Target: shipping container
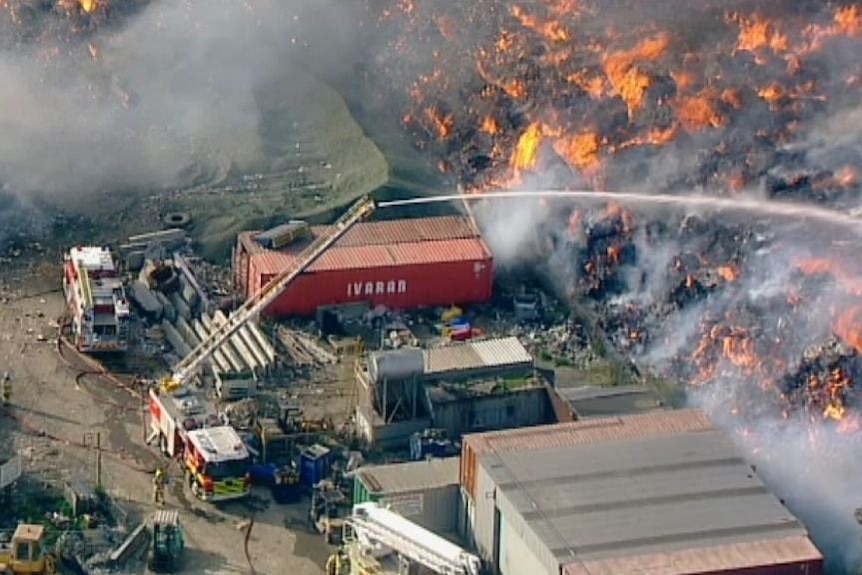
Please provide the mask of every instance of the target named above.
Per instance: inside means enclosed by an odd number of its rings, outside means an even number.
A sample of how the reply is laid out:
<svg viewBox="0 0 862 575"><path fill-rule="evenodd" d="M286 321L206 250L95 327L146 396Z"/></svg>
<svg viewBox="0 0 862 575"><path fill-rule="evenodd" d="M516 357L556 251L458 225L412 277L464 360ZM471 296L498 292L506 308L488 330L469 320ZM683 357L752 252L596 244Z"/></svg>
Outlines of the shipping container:
<svg viewBox="0 0 862 575"><path fill-rule="evenodd" d="M355 475L353 505L371 501L376 502L389 507L411 521L431 531L454 533L458 527L459 503L458 468L458 457L366 467L359 469Z"/></svg>
<svg viewBox="0 0 862 575"><path fill-rule="evenodd" d="M490 251L469 219L461 217L444 217L357 224L310 266L265 313L274 316L312 316L320 307L356 303L364 303L396 309L483 303L491 298L494 278L493 261ZM253 233L244 233L239 236L233 260L235 285L248 296L258 292L279 273L298 264L308 241L299 241L282 250L267 250L255 242ZM326 227L314 227L308 242L325 232Z"/></svg>

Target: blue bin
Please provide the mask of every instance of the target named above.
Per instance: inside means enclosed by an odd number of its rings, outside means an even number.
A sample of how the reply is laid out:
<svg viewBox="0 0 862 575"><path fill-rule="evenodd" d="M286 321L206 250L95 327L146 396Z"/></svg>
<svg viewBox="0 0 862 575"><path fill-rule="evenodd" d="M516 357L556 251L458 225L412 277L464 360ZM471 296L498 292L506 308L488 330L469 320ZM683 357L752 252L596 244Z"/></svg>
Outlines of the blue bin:
<svg viewBox="0 0 862 575"><path fill-rule="evenodd" d="M331 466L331 451L327 448L318 444L315 444L305 449L302 453L300 459L300 475L301 483L306 486L311 487L328 477Z"/></svg>

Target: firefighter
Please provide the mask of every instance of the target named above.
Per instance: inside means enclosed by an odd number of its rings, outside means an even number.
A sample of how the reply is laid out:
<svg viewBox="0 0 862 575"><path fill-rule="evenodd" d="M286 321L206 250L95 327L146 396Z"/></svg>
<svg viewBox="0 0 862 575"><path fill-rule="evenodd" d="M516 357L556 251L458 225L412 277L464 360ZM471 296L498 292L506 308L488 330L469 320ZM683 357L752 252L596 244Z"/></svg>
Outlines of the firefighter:
<svg viewBox="0 0 862 575"><path fill-rule="evenodd" d="M157 468L153 478L153 502L163 506L165 502L164 497L164 489L166 481L166 476L165 471L161 468Z"/></svg>

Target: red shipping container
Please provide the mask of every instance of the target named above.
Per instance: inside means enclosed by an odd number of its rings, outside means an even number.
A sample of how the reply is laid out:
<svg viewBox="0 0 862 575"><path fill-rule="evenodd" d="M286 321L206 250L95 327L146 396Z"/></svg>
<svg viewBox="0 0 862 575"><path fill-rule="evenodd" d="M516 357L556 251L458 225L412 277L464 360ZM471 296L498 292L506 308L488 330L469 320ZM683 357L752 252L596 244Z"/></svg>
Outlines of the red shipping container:
<svg viewBox="0 0 862 575"><path fill-rule="evenodd" d="M362 302L397 309L487 302L491 298L493 285L493 257L469 218L443 217L358 224L316 261L270 306L266 313L275 316L312 315L322 306ZM234 269L234 277L247 296L257 292L278 273L298 263L298 257L306 242L278 251L265 250L253 241L253 234L242 234L238 242L234 265L248 268ZM312 235L318 235L324 228L313 228Z"/></svg>

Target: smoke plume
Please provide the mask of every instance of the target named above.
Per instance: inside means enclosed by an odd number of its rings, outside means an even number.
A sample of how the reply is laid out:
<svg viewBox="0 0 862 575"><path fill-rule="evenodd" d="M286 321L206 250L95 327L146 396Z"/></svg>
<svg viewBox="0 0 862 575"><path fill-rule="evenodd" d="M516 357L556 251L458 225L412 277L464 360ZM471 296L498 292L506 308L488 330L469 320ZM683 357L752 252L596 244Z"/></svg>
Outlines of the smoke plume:
<svg viewBox="0 0 862 575"><path fill-rule="evenodd" d="M287 77L302 53L304 42L320 33L305 16L306 12L327 12L326 30L339 38L347 36L352 26L341 18L347 12L332 2L316 2L310 11L301 0L238 2L230 0L191 0L187 2L154 2L135 12L126 1L100 2L106 12L84 15L73 1L70 15L30 13L30 19L19 26L37 27L34 41L23 37L0 53L0 121L0 183L17 194L85 194L92 191L151 190L219 181L231 169L245 170L261 164L264 151L259 132L263 121L257 101L258 91L274 79Z"/></svg>

